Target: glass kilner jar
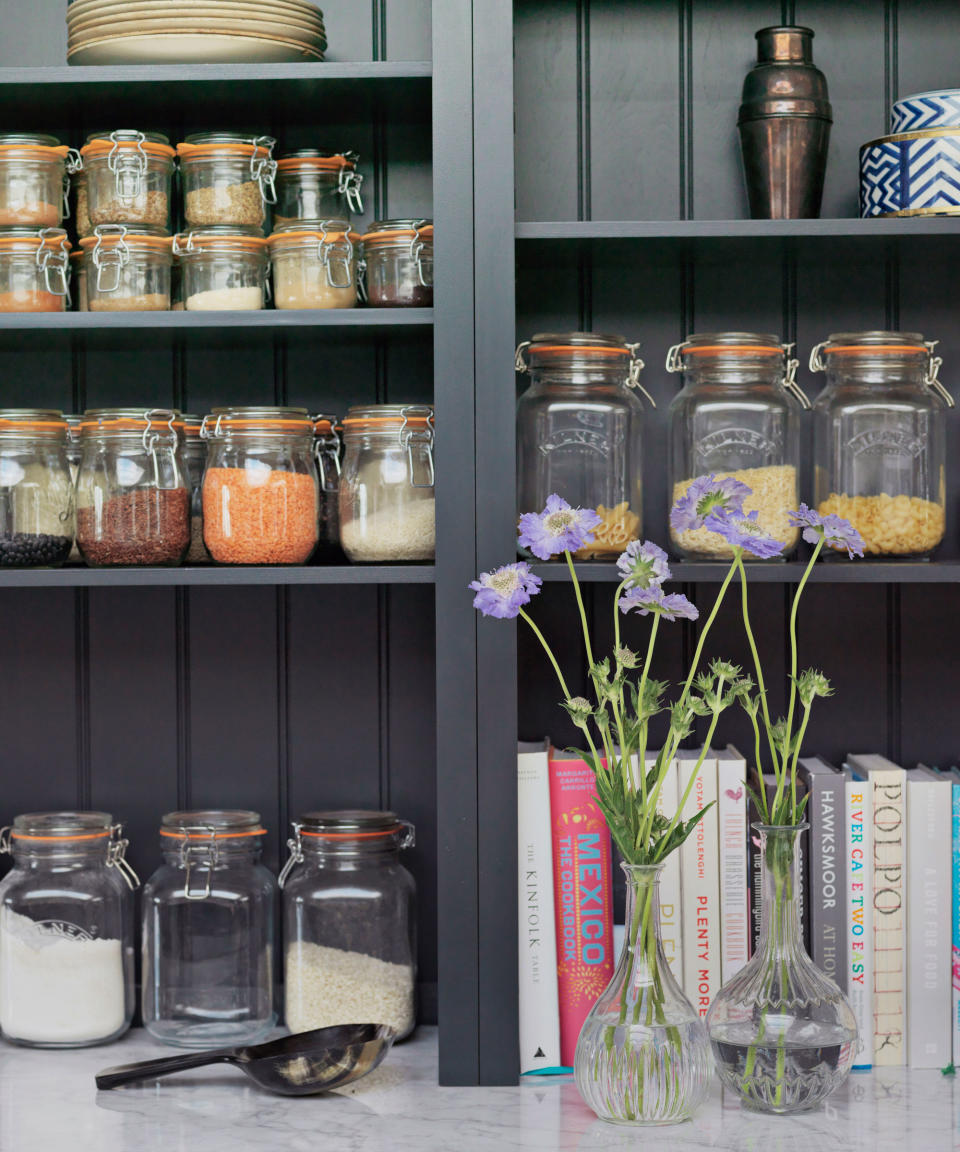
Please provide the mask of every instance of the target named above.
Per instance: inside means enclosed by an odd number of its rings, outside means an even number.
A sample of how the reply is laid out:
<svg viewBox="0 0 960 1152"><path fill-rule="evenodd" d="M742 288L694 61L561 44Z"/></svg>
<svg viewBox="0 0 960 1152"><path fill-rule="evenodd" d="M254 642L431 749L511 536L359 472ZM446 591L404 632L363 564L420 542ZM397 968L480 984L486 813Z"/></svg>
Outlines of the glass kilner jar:
<svg viewBox="0 0 960 1152"><path fill-rule="evenodd" d="M670 507L684 495L695 478L713 473L719 478L733 477L753 490L743 505L748 513L757 511L759 527L782 543L784 557L796 547L799 531L789 525L788 512L799 504L800 414L811 405L795 380L798 362L788 356L792 346L782 345L776 336L739 332L696 334L668 351L666 371L683 373L683 386L670 407ZM731 548L721 537L704 528L676 532L671 528L672 545L682 558L713 560L733 557Z"/></svg>
<svg viewBox="0 0 960 1152"><path fill-rule="evenodd" d="M143 1022L148 1031L159 1040L186 1048L252 1043L264 1037L275 1024L273 958L276 880L260 862L263 829L258 813L250 811L199 810L168 813L163 817L160 832L164 862L143 888Z"/></svg>
<svg viewBox="0 0 960 1152"><path fill-rule="evenodd" d="M33 1047L81 1047L113 1041L128 1029L134 1009L133 890L139 882L126 861L122 827L106 812L38 812L17 816L12 827L0 832L0 851L13 855L14 866L0 885L0 1024L5 1040Z"/></svg>
<svg viewBox="0 0 960 1152"><path fill-rule="evenodd" d="M60 411L37 409L0 409L0 567L56 567L68 559L74 540L73 481L68 458L68 424Z"/></svg>
<svg viewBox="0 0 960 1152"><path fill-rule="evenodd" d="M637 346L617 336L570 332L537 335L517 348L516 371L529 374L531 383L518 402L518 513L542 511L549 495L556 493L574 507L595 508L602 523L593 531L594 543L576 554L580 559L617 557L631 540L640 538L642 530L642 438L643 406L635 391L640 390L654 403L638 382L643 363L637 356Z"/></svg>
<svg viewBox="0 0 960 1152"><path fill-rule="evenodd" d="M400 1040L412 1031L415 1021L416 953L415 882L400 860L399 851L414 844L414 828L391 812L352 810L307 813L293 824L294 836L288 843L291 853L280 877L283 895L286 1007L286 1025L294 1032L348 1023L387 1024Z"/></svg>
<svg viewBox="0 0 960 1152"><path fill-rule="evenodd" d="M810 370L826 372L826 384L814 407L815 459L814 501L820 514L835 513L850 521L863 537L865 554L895 558L927 558L942 541L945 527L945 414L955 403L937 376L941 361L934 353L935 341L927 342L919 333L875 332L834 334L811 351Z"/></svg>

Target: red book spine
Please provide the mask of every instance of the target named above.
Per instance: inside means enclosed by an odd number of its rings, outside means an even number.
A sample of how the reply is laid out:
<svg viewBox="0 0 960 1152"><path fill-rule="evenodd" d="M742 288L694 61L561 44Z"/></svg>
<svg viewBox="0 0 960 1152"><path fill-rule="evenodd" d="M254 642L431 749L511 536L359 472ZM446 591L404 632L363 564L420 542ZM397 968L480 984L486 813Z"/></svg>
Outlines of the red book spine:
<svg viewBox="0 0 960 1152"><path fill-rule="evenodd" d="M572 1067L579 1032L587 1015L611 979L614 971L612 920L612 851L610 835L596 799L596 787L592 770L583 760L550 757L550 796L556 918L561 1059L563 1066Z"/></svg>

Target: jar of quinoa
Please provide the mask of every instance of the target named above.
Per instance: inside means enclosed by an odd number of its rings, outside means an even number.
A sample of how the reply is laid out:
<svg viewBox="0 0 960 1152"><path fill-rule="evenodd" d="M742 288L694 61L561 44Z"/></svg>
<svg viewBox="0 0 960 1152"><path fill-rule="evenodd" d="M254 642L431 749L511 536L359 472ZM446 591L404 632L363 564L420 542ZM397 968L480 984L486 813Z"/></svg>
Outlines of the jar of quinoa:
<svg viewBox="0 0 960 1152"><path fill-rule="evenodd" d="M318 542L319 495L317 467L314 452L314 423L305 409L276 407L227 407L216 409L204 419L202 434L207 443L207 461L203 483L203 517L204 541L213 559L220 564L272 565L307 563Z"/></svg>
<svg viewBox="0 0 960 1152"><path fill-rule="evenodd" d="M176 566L182 561L190 542L190 484L183 454L178 412L164 409L114 409L87 410L80 427L82 454L77 483L77 544L86 563L93 567L130 566Z"/></svg>
<svg viewBox="0 0 960 1152"><path fill-rule="evenodd" d="M186 310L258 310L263 308L267 294L267 241L262 236L244 233L234 226L220 226L192 231L174 237L173 250L181 271L181 291Z"/></svg>
<svg viewBox="0 0 960 1152"><path fill-rule="evenodd" d="M282 156L277 163L277 200L274 219L276 227L300 221L336 218L350 219L352 215L364 213L360 190L364 179L356 170L358 155L352 152L332 153L309 149L302 149Z"/></svg>
<svg viewBox="0 0 960 1152"><path fill-rule="evenodd" d="M165 135L122 129L106 133L94 133L79 152L85 179L84 189L89 227L110 224L143 225L167 235L170 227L171 186L175 152ZM79 231L80 236L88 235L87 231Z"/></svg>
<svg viewBox="0 0 960 1152"><path fill-rule="evenodd" d="M0 227L58 228L65 215L66 163L69 149L52 136L28 133L0 133Z"/></svg>
<svg viewBox="0 0 960 1152"><path fill-rule="evenodd" d="M66 232L58 227L38 230L17 228L0 231L0 312L62 312L69 303L69 245Z"/></svg>
<svg viewBox="0 0 960 1152"><path fill-rule="evenodd" d="M268 206L276 202L275 180L277 164L273 158L274 138L225 132L207 132L192 135L177 146L184 194L184 215L187 228L206 228L215 224L260 229L266 220Z"/></svg>
<svg viewBox="0 0 960 1152"><path fill-rule="evenodd" d="M361 237L349 230L349 223L344 219L304 222L280 227L269 239L273 270L275 307L280 310L350 308L356 306L358 297L356 244Z"/></svg>
<svg viewBox="0 0 960 1152"><path fill-rule="evenodd" d="M430 307L433 303L433 225L431 220L385 220L374 223L363 239L362 248L367 300L372 307Z"/></svg>
<svg viewBox="0 0 960 1152"><path fill-rule="evenodd" d="M161 311L170 309L172 239L144 227L129 225L98 225L93 236L82 238L79 243L85 255L86 285L88 309L93 312L122 311Z"/></svg>

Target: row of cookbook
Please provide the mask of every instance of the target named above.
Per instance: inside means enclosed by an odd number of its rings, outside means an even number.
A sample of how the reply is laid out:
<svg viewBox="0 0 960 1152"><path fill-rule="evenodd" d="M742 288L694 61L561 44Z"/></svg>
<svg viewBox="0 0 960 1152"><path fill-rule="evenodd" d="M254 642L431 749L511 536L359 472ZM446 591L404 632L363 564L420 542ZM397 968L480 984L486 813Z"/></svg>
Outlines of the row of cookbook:
<svg viewBox="0 0 960 1152"><path fill-rule="evenodd" d="M808 799L801 842L804 940L813 961L847 993L857 1018L859 1037L855 1069L887 1064L940 1069L960 1057L960 979L953 983L954 963L960 974L960 771L900 767L878 754L850 754L841 769L817 757L801 758L798 788ZM584 761L547 743L519 745L518 788L520 1045L522 1073L570 1071L582 1021L613 975L623 928L613 923L614 857L609 835L597 804L592 771ZM682 815L686 821L705 807L701 835L691 836L669 859L659 885L663 950L688 998L704 1017L715 995L747 962L760 941L760 858L754 811L746 790L747 762L733 746L709 751ZM673 816L701 753L681 750L663 785L663 812ZM593 925L589 947L576 933L589 919Z"/></svg>

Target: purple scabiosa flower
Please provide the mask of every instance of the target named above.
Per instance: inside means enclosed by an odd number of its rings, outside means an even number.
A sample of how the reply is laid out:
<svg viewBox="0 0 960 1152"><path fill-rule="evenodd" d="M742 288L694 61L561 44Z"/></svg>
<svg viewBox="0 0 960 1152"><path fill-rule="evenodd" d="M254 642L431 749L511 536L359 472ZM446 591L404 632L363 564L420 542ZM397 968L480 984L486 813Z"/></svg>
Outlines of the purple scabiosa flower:
<svg viewBox="0 0 960 1152"><path fill-rule="evenodd" d="M730 476L719 480L712 473L695 479L689 486L685 494L676 501L670 515L671 528L677 533L695 530L703 527L706 519L712 512L721 511L736 515L743 514L745 499L752 494L752 488Z"/></svg>
<svg viewBox="0 0 960 1152"><path fill-rule="evenodd" d="M529 564L523 561L503 566L491 572L481 573L479 580L473 581L468 586L477 593L472 605L484 615L504 619L517 618L522 606L530 602L532 596L539 592L542 580L531 572Z"/></svg>
<svg viewBox="0 0 960 1152"><path fill-rule="evenodd" d="M783 554L784 543L770 535L759 526L757 511L752 512L748 515L716 511L708 516L704 523L704 527L720 536L732 547L741 549L760 559L769 559Z"/></svg>
<svg viewBox="0 0 960 1152"><path fill-rule="evenodd" d="M812 544L817 544L822 536L827 546L838 550L846 549L849 557L863 556L864 544L861 534L845 519L833 513L822 515L811 509L805 504L801 504L797 510L788 513L789 522L792 527L802 528L803 539Z"/></svg>
<svg viewBox="0 0 960 1152"><path fill-rule="evenodd" d="M631 542L617 560L617 567L622 576L628 581L628 587L644 589L661 584L671 576L666 552L651 541L642 541L636 540Z"/></svg>
<svg viewBox="0 0 960 1152"><path fill-rule="evenodd" d="M557 494L550 494L543 513L525 513L520 518L519 544L527 548L541 560L547 560L566 551L575 552L594 541L592 530L602 522L602 518L592 509L574 509Z"/></svg>
<svg viewBox="0 0 960 1152"><path fill-rule="evenodd" d="M633 588L620 598L619 605L621 611L625 614L635 609L642 615L656 614L672 621L680 618L695 620L700 616L697 609L684 595L677 593L665 594L658 584L645 589Z"/></svg>

